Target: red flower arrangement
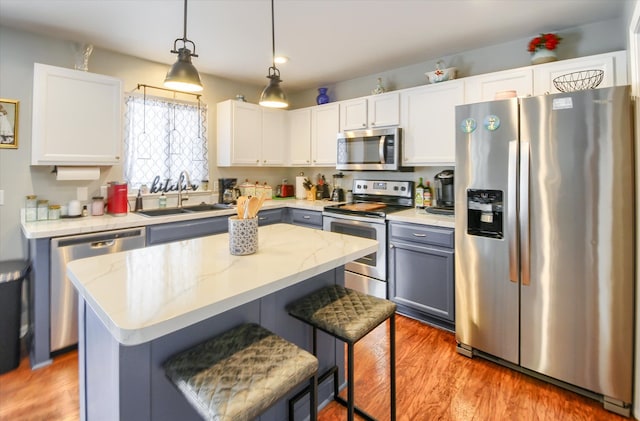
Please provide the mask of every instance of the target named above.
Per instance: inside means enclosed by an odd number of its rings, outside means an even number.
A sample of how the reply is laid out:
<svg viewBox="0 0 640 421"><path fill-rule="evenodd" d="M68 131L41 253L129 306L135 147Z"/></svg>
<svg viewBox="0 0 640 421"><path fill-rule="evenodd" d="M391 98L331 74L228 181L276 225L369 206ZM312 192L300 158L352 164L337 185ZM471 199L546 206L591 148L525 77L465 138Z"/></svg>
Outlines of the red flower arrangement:
<svg viewBox="0 0 640 421"><path fill-rule="evenodd" d="M539 49L554 50L562 39L555 34L551 33L546 34L542 34L538 37L533 38L529 43L528 47L528 51L532 53Z"/></svg>

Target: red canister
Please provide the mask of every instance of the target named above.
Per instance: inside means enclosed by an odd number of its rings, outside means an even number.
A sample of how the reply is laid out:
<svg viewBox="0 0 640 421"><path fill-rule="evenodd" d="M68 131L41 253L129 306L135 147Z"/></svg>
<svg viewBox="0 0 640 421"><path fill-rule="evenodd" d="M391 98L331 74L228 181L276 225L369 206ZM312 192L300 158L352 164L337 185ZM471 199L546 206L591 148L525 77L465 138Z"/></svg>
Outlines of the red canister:
<svg viewBox="0 0 640 421"><path fill-rule="evenodd" d="M127 183L109 182L107 190L107 213L116 216L123 216L128 214L128 190Z"/></svg>

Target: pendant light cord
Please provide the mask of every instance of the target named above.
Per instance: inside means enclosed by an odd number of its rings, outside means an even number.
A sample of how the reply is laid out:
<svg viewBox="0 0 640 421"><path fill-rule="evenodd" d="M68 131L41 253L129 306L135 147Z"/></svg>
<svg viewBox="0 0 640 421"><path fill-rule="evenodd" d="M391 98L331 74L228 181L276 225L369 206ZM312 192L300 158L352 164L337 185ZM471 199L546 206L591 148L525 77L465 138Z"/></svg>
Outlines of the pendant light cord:
<svg viewBox="0 0 640 421"><path fill-rule="evenodd" d="M274 9L274 0L271 0L272 30L272 63L275 70L275 30Z"/></svg>
<svg viewBox="0 0 640 421"><path fill-rule="evenodd" d="M183 39L186 43L187 39L187 0L184 0L184 32Z"/></svg>

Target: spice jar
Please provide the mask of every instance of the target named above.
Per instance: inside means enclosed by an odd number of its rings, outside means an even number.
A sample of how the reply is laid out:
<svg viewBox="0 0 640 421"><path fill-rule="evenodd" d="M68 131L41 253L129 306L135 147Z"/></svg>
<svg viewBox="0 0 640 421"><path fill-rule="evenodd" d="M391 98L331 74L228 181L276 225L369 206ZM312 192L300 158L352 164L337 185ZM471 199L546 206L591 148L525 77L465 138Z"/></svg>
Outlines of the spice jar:
<svg viewBox="0 0 640 421"><path fill-rule="evenodd" d="M92 216L100 216L104 214L104 200L103 196L97 196L92 198L91 213Z"/></svg>
<svg viewBox="0 0 640 421"><path fill-rule="evenodd" d="M61 206L59 205L50 205L49 208L48 215L48 219L51 220L56 220L60 219L61 213Z"/></svg>
<svg viewBox="0 0 640 421"><path fill-rule="evenodd" d="M46 220L48 219L48 215L49 207L48 200L38 200L37 203L37 220Z"/></svg>
<svg viewBox="0 0 640 421"><path fill-rule="evenodd" d="M37 204L36 195L27 195L25 203L25 221L28 222L37 221Z"/></svg>

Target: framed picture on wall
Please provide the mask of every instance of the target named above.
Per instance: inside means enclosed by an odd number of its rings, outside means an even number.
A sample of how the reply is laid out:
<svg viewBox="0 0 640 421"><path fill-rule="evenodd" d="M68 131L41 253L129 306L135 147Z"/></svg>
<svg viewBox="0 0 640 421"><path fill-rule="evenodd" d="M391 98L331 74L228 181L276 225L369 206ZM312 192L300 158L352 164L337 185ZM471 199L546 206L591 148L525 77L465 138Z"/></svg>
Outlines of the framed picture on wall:
<svg viewBox="0 0 640 421"><path fill-rule="evenodd" d="M0 98L0 148L5 148L18 149L18 132L19 110L19 101L15 100Z"/></svg>

